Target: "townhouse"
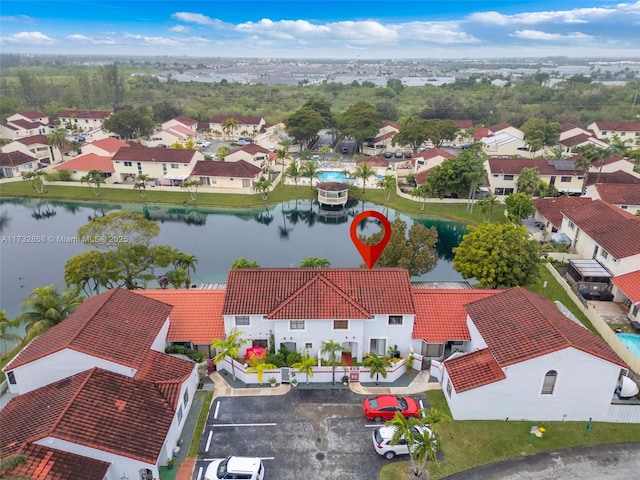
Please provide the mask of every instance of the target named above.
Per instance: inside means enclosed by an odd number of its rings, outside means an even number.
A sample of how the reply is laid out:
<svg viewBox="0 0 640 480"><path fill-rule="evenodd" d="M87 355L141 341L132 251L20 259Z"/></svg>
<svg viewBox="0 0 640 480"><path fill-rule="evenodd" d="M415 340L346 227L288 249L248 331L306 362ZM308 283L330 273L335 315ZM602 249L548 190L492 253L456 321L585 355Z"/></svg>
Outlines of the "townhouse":
<svg viewBox="0 0 640 480"><path fill-rule="evenodd" d="M629 148L636 149L640 148L640 122L613 122L598 121L590 123L587 128L592 131L598 139L610 142L615 138L626 144Z"/></svg>
<svg viewBox="0 0 640 480"><path fill-rule="evenodd" d="M119 148L113 157L114 177L116 182L133 182L138 175L148 175L150 184L157 183L161 185L179 186L181 182L190 176L195 165L200 160L204 160L204 155L198 150L133 147Z"/></svg>
<svg viewBox="0 0 640 480"><path fill-rule="evenodd" d="M213 115L209 121L209 129L220 133L225 139L230 140L237 139L242 136L254 136L260 132L265 123L264 119L259 116L224 115Z"/></svg>
<svg viewBox="0 0 640 480"><path fill-rule="evenodd" d="M61 126L70 130L76 131L80 130L86 132L101 129L105 119L111 116L112 112L110 111L96 110L81 110L67 109L60 113L58 117Z"/></svg>

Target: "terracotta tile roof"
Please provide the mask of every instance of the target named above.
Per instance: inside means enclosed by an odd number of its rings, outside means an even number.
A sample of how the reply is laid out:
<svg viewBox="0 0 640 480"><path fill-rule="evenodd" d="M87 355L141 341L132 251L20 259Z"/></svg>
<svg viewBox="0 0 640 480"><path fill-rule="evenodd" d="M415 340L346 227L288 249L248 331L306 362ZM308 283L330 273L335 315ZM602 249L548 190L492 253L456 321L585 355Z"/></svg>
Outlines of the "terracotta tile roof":
<svg viewBox="0 0 640 480"><path fill-rule="evenodd" d="M79 455L49 448L34 444L29 444L19 452L26 456L26 463L12 470L12 475L33 480L103 480L111 464Z"/></svg>
<svg viewBox="0 0 640 480"><path fill-rule="evenodd" d="M556 228L560 228L562 222L563 216L562 212L567 209L574 207L581 204L589 203L593 200L583 197L578 197L560 196L558 197L554 197L538 198L533 200L534 205L537 210L541 214Z"/></svg>
<svg viewBox="0 0 640 480"><path fill-rule="evenodd" d="M150 350L145 363L136 374L133 378L139 380L145 380L154 383L172 408L176 411L181 400L180 395L182 384L187 381L189 376L193 373L195 366L195 362L178 358L168 354Z"/></svg>
<svg viewBox="0 0 640 480"><path fill-rule="evenodd" d="M29 130L40 128L44 125L38 122L32 122L27 120L21 119L17 119L15 120L10 121L11 124L18 127L22 129Z"/></svg>
<svg viewBox="0 0 640 480"><path fill-rule="evenodd" d="M123 147L129 147L128 143L121 141L112 137L107 137L100 140L93 141L88 145L99 148L104 151L112 154L116 152Z"/></svg>
<svg viewBox="0 0 640 480"><path fill-rule="evenodd" d="M575 129L577 129L581 128L574 124L567 122L566 122L562 124L560 130L561 133Z"/></svg>
<svg viewBox="0 0 640 480"><path fill-rule="evenodd" d="M195 120L189 117L183 116L179 116L172 119L174 120L188 126L196 125L198 122Z"/></svg>
<svg viewBox="0 0 640 480"><path fill-rule="evenodd" d="M239 151L243 151L248 153L252 155L255 155L259 153L266 154L270 154L269 150L254 143L248 143L247 145L241 146L234 149L229 153L234 153Z"/></svg>
<svg viewBox="0 0 640 480"><path fill-rule="evenodd" d="M213 340L225 338L224 324L222 314L225 295L225 290L178 290L146 289L134 291L137 294L160 301L173 306L170 315L170 326L167 336L167 341L172 342L190 341L197 345L208 344Z"/></svg>
<svg viewBox="0 0 640 480"><path fill-rule="evenodd" d="M611 204L620 205L640 205L640 184L596 184L596 189L601 200Z"/></svg>
<svg viewBox="0 0 640 480"><path fill-rule="evenodd" d="M399 133L395 131L391 131L375 137L371 142L376 143L386 139L389 139L394 137Z"/></svg>
<svg viewBox="0 0 640 480"><path fill-rule="evenodd" d="M147 354L165 322L172 308L170 305L121 289L113 289L106 292L87 299L76 311L64 321L36 338L26 347L5 367L5 371L37 360L64 349L70 349L100 358L107 359L132 368L138 368L145 363ZM135 349L131 345L135 338Z"/></svg>
<svg viewBox="0 0 640 480"><path fill-rule="evenodd" d="M514 174L519 175L523 168L537 168L540 175L560 175L565 176L582 175L580 168L568 170L559 170L553 165L557 160L534 158L536 159L519 158L521 159L503 158L492 157L487 160L492 173Z"/></svg>
<svg viewBox="0 0 640 480"><path fill-rule="evenodd" d="M182 125L175 125L165 130L166 131L170 133L180 137L187 136L195 136L196 133L192 130Z"/></svg>
<svg viewBox="0 0 640 480"><path fill-rule="evenodd" d="M0 432L0 449L4 452L10 452L13 445L22 445L25 441L34 442L49 437L139 460L154 465L162 452L165 439L174 417L174 410L153 382L134 379L104 370L94 368L14 398L0 412L0 422L3 426Z"/></svg>
<svg viewBox="0 0 640 480"><path fill-rule="evenodd" d="M507 123L503 122L489 127L489 131L495 134L499 132L508 128L512 128L513 126Z"/></svg>
<svg viewBox="0 0 640 480"><path fill-rule="evenodd" d="M425 182L429 175L433 170L433 168L428 169L422 170L415 174L415 180L417 185L421 185Z"/></svg>
<svg viewBox="0 0 640 480"><path fill-rule="evenodd" d="M37 144L45 145L49 145L49 140L46 135L38 134L40 135L35 135L27 137L22 137L13 141L19 142L27 146Z"/></svg>
<svg viewBox="0 0 640 480"><path fill-rule="evenodd" d="M14 167L26 164L32 162L37 161L37 158L20 151L15 151L11 152L0 152L0 166L5 167Z"/></svg>
<svg viewBox="0 0 640 480"><path fill-rule="evenodd" d="M64 170L87 171L95 169L101 172L115 172L111 156L100 156L93 153L89 153L87 154L81 155L61 164L55 166L54 169L59 170Z"/></svg>
<svg viewBox="0 0 640 480"><path fill-rule="evenodd" d="M567 147L571 147L584 144L594 137L583 133L582 133L576 135L559 141L560 144Z"/></svg>
<svg viewBox="0 0 640 480"><path fill-rule="evenodd" d="M640 122L609 122L597 121L595 123L600 131L629 131L640 132Z"/></svg>
<svg viewBox="0 0 640 480"><path fill-rule="evenodd" d="M489 349L485 348L470 353L446 360L444 364L454 389L457 394L505 379L507 377Z"/></svg>
<svg viewBox="0 0 640 480"><path fill-rule="evenodd" d="M619 208L600 200L596 200L564 211L563 214L603 248L617 259L628 257L634 255L640 254L640 219Z"/></svg>
<svg viewBox="0 0 640 480"><path fill-rule="evenodd" d="M269 315L299 292L313 285L313 289L301 295L312 295L314 291L329 297L329 293L334 292L330 299L334 305L319 305L311 303L304 305L306 310L302 312L302 302L297 303L296 312L297 318L317 318L318 314L326 315L330 311L343 319L354 312L352 303L347 303L345 298L350 298L361 309L372 314L413 314L415 310L411 293L409 276L406 270L397 268L378 268L370 270L359 268L295 269L278 268L274 269L238 269L229 271L223 315L247 315L256 314ZM345 312L338 311L334 306L341 305ZM323 276L323 284L314 285Z"/></svg>
<svg viewBox="0 0 640 480"><path fill-rule="evenodd" d="M215 115L210 118L210 123L215 123L220 124L224 123L227 119L235 119L238 124L249 125L256 125L260 123L263 117L257 116L251 116L229 115Z"/></svg>
<svg viewBox="0 0 640 480"><path fill-rule="evenodd" d="M446 158L444 159L449 159L456 158L456 155L450 153L442 149L435 147L436 148L431 148L419 153L414 156L412 160L417 158L421 158L426 160L440 156Z"/></svg>
<svg viewBox="0 0 640 480"><path fill-rule="evenodd" d="M463 305L498 293L502 290L473 290L469 289L461 290L454 289L444 290L413 289L412 294L416 311L412 339L421 339L429 343L442 343L455 340L471 340L467 325L467 313Z"/></svg>
<svg viewBox="0 0 640 480"><path fill-rule="evenodd" d="M88 110L78 110L68 109L59 114L59 118L68 118L91 119L103 119L108 117L113 113L110 111Z"/></svg>
<svg viewBox="0 0 640 480"><path fill-rule="evenodd" d="M113 157L113 161L135 161L144 162L167 163L189 163L198 151L186 149L158 148L137 147L132 146L120 148Z"/></svg>
<svg viewBox="0 0 640 480"><path fill-rule="evenodd" d="M490 132L488 128L483 127L479 127L474 129L473 136L474 139L479 139L484 138L490 135Z"/></svg>
<svg viewBox="0 0 640 480"><path fill-rule="evenodd" d="M387 120L383 122L382 127L390 126L398 130L398 132L401 128L401 125L396 122Z"/></svg>
<svg viewBox="0 0 640 480"><path fill-rule="evenodd" d="M634 303L640 302L640 270L634 272L612 278L612 282L623 292L626 297Z"/></svg>
<svg viewBox="0 0 640 480"><path fill-rule="evenodd" d="M468 130L473 128L473 124L472 120L450 120L453 122L462 130Z"/></svg>
<svg viewBox="0 0 640 480"><path fill-rule="evenodd" d="M208 161L200 161L196 162L191 174L192 177L201 176L236 178L253 178L262 171L261 168L243 160L232 162Z"/></svg>
<svg viewBox="0 0 640 480"><path fill-rule="evenodd" d="M515 287L501 293L469 303L465 307L472 321L500 366L504 367L561 350L572 347L626 368L625 364L601 338L564 316L550 300L520 287Z"/></svg>
<svg viewBox="0 0 640 480"><path fill-rule="evenodd" d="M47 117L49 116L37 110L32 110L30 111L24 111L18 112L18 114L26 118L28 118L34 120L41 118Z"/></svg>
<svg viewBox="0 0 640 480"><path fill-rule="evenodd" d="M387 159L375 156L367 156L362 158L358 161L356 165L359 166L366 164L372 167L389 167L389 162Z"/></svg>
<svg viewBox="0 0 640 480"><path fill-rule="evenodd" d="M597 162L593 164L598 166L603 165L609 165L619 161L629 161L625 159L625 157L618 155L613 155L609 157L608 157L600 162Z"/></svg>
<svg viewBox="0 0 640 480"><path fill-rule="evenodd" d="M627 172L620 170L610 173L601 173L596 175L590 174L587 180L587 185L592 185L596 183L596 182L601 184L605 183L610 184L640 184L640 178L637 177Z"/></svg>

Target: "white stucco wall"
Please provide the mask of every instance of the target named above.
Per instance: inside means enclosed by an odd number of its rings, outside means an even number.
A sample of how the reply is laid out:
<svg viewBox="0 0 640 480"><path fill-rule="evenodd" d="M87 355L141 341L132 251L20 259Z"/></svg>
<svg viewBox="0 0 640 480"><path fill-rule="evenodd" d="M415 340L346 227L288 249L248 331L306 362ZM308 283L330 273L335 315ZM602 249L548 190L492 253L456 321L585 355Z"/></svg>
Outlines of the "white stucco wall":
<svg viewBox="0 0 640 480"><path fill-rule="evenodd" d="M606 421L621 367L571 347L504 368L507 379L457 394L453 389L450 399L445 389L450 378L445 370L442 386L453 416L457 420L484 419L536 420L559 421L585 421L591 418L595 421ZM550 370L557 370L557 378L553 394L542 396L541 391L545 375Z"/></svg>

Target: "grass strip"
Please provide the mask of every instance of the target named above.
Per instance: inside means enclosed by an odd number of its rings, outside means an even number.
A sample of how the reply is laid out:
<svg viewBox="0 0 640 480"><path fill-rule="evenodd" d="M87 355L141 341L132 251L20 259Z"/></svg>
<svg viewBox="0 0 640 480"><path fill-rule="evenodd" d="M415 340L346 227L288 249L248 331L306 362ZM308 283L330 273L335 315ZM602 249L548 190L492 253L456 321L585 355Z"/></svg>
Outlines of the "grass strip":
<svg viewBox="0 0 640 480"><path fill-rule="evenodd" d="M214 392L210 391L198 391L195 396L200 396L204 395L204 399L198 417L196 424L194 428L194 433L189 448L188 457L197 458L199 447L206 423L208 415L213 398Z"/></svg>

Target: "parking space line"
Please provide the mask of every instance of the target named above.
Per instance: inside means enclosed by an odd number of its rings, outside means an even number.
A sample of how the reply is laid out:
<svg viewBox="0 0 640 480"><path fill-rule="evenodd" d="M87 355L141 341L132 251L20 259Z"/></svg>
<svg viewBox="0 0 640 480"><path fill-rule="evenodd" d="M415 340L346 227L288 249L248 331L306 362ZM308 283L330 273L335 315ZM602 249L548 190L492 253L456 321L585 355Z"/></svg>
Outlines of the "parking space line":
<svg viewBox="0 0 640 480"><path fill-rule="evenodd" d="M200 480L202 477L203 472L203 468L201 467L199 467L198 472L196 479L196 480Z"/></svg>
<svg viewBox="0 0 640 480"><path fill-rule="evenodd" d="M420 410L422 410L421 415L421 417L425 418L424 405L422 398L420 401L419 399Z"/></svg>
<svg viewBox="0 0 640 480"><path fill-rule="evenodd" d="M367 424L366 423L365 428L375 428L379 426L381 426L381 424Z"/></svg>
<svg viewBox="0 0 640 480"><path fill-rule="evenodd" d="M220 405L220 401L216 402L216 407L214 413L214 419L217 419Z"/></svg>
<svg viewBox="0 0 640 480"><path fill-rule="evenodd" d="M237 423L239 424L214 424L209 426L214 427L248 427L267 426L275 426L278 424L276 423L241 423L243 424Z"/></svg>
<svg viewBox="0 0 640 480"><path fill-rule="evenodd" d="M205 451L209 451L209 450L211 443L212 439L213 431L210 431L208 437L207 443L206 444Z"/></svg>

